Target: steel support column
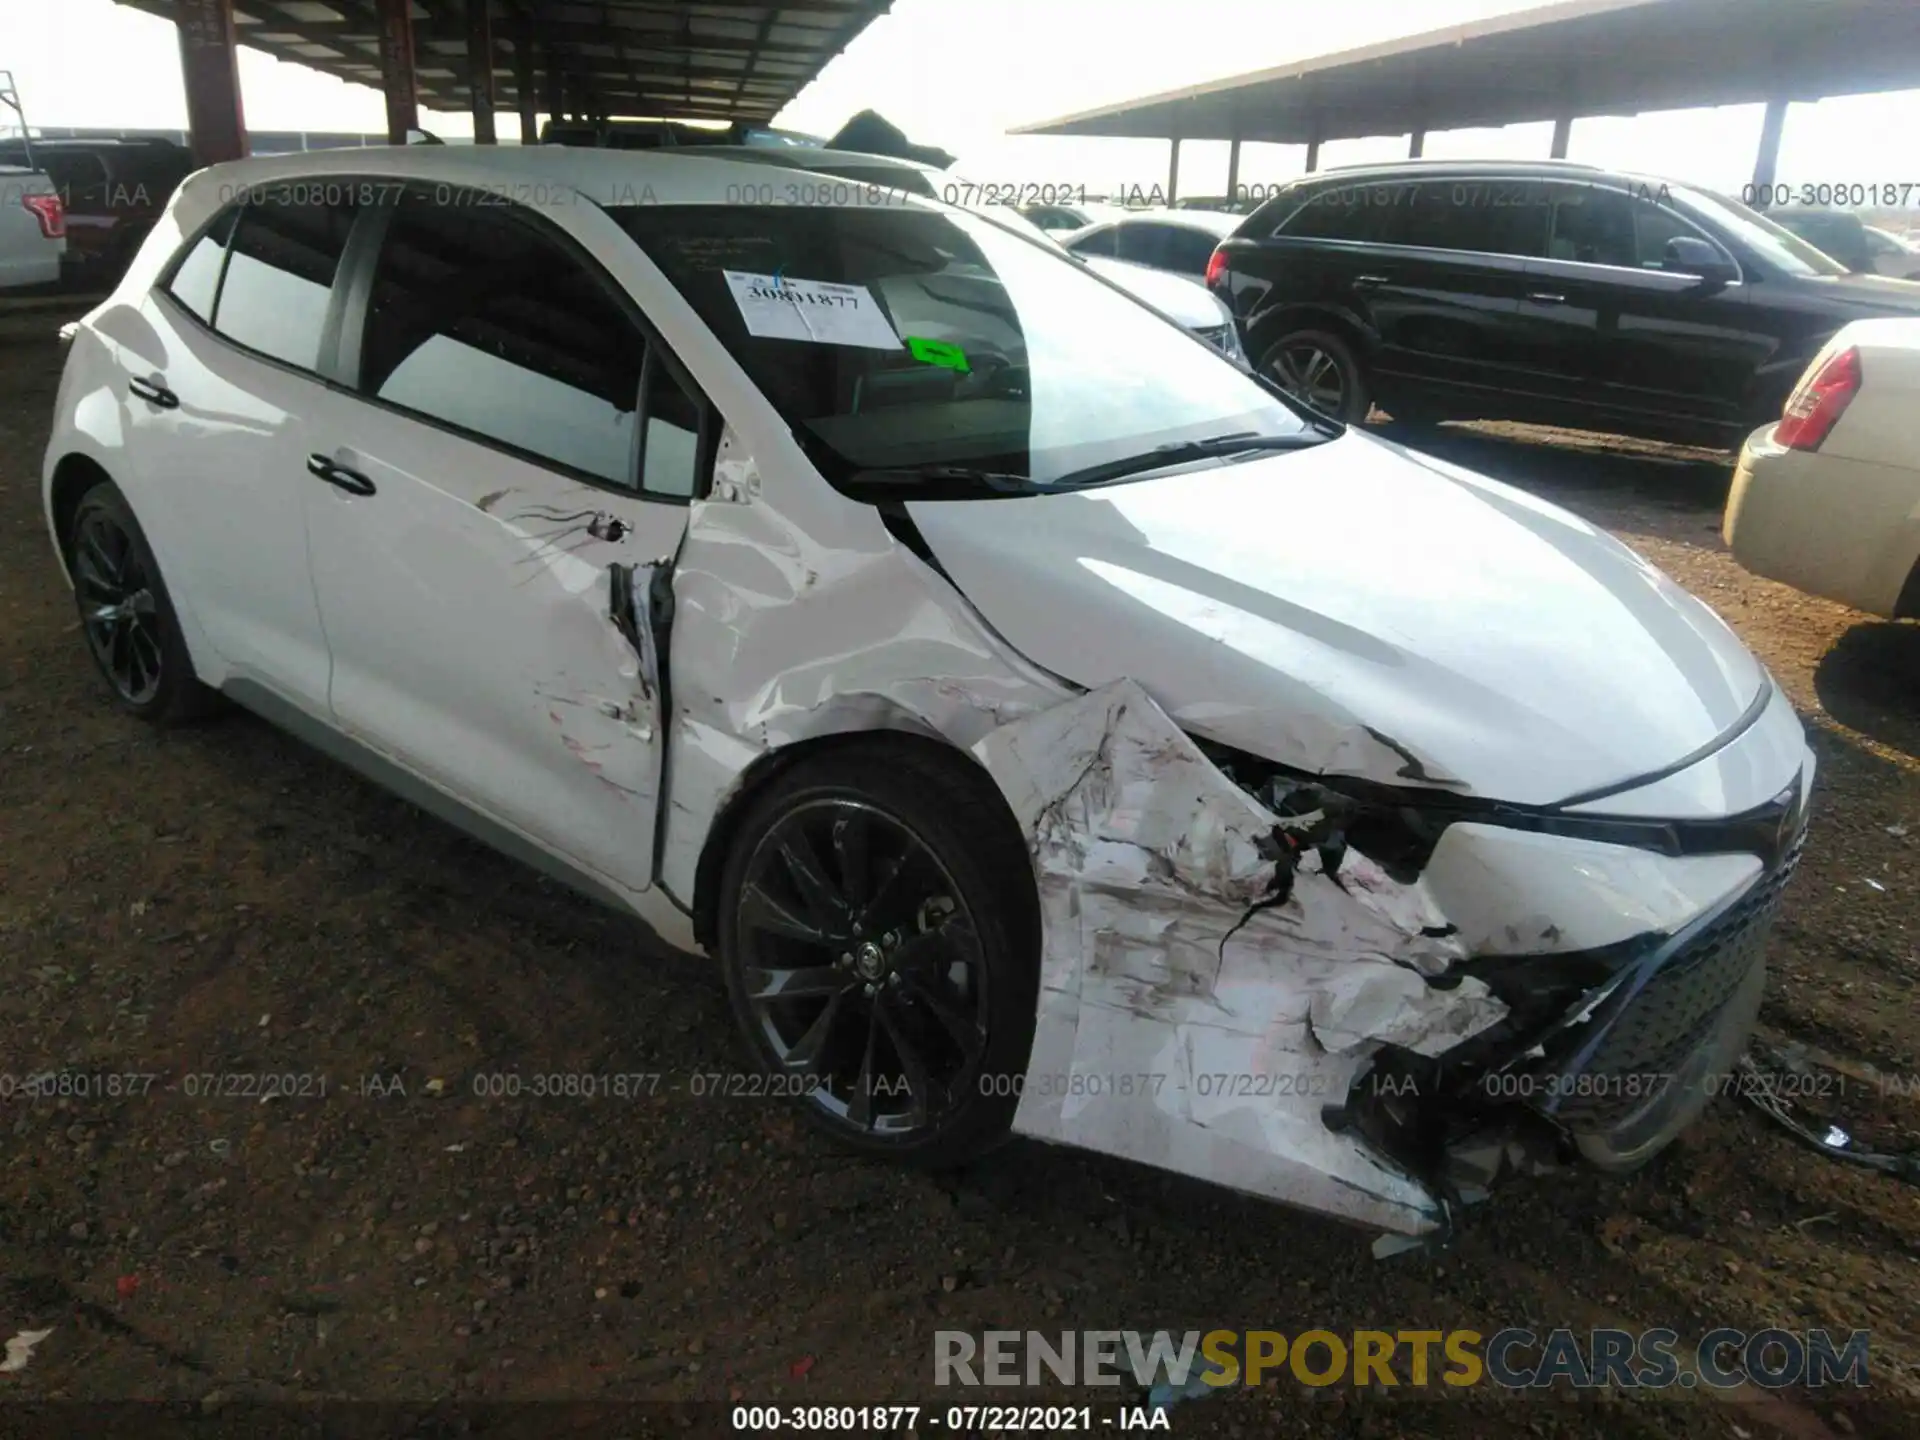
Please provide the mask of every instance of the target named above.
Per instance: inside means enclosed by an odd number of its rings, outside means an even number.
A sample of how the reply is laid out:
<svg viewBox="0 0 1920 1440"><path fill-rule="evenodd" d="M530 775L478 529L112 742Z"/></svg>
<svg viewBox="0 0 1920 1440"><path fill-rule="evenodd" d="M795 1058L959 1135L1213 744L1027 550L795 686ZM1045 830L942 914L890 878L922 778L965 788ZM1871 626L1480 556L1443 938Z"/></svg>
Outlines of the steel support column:
<svg viewBox="0 0 1920 1440"><path fill-rule="evenodd" d="M1772 187L1776 177L1778 156L1789 101L1783 98L1769 100L1765 113L1753 177L1753 182L1756 206L1764 208L1769 198L1766 187Z"/></svg>
<svg viewBox="0 0 1920 1440"><path fill-rule="evenodd" d="M1320 140L1316 137L1308 142L1305 166L1305 173L1313 173L1317 171L1319 160Z"/></svg>
<svg viewBox="0 0 1920 1440"><path fill-rule="evenodd" d="M1178 136L1171 138L1170 149L1170 160L1166 198L1165 204L1172 206L1177 198L1181 140Z"/></svg>
<svg viewBox="0 0 1920 1440"><path fill-rule="evenodd" d="M514 60L521 143L528 146L538 143L538 101L535 74L534 41L532 23L522 12L516 17L513 34Z"/></svg>
<svg viewBox="0 0 1920 1440"><path fill-rule="evenodd" d="M250 153L237 70L237 50L232 0L179 0L176 16L182 70L189 120L191 149L197 165L207 165L240 158Z"/></svg>
<svg viewBox="0 0 1920 1440"><path fill-rule="evenodd" d="M1550 157L1557 160L1566 158L1568 153L1573 116L1561 116L1556 120L1552 140Z"/></svg>
<svg viewBox="0 0 1920 1440"><path fill-rule="evenodd" d="M1425 137L1426 133L1424 129L1416 129L1411 133L1408 158L1413 159L1421 158L1423 154Z"/></svg>
<svg viewBox="0 0 1920 1440"><path fill-rule="evenodd" d="M408 131L420 128L411 27L409 0L378 0L379 43L390 145L405 145Z"/></svg>
<svg viewBox="0 0 1920 1440"><path fill-rule="evenodd" d="M563 89L563 76L560 59L550 43L546 47L546 65L544 77L545 108L551 122L557 122L566 115L566 104Z"/></svg>
<svg viewBox="0 0 1920 1440"><path fill-rule="evenodd" d="M1238 200L1238 181L1241 153L1241 139L1236 136L1231 139L1228 159L1227 196L1229 207Z"/></svg>
<svg viewBox="0 0 1920 1440"><path fill-rule="evenodd" d="M498 143L494 110L495 98L493 68L494 56L489 0L466 0L467 21L466 42L469 71L470 103L476 144L492 145Z"/></svg>

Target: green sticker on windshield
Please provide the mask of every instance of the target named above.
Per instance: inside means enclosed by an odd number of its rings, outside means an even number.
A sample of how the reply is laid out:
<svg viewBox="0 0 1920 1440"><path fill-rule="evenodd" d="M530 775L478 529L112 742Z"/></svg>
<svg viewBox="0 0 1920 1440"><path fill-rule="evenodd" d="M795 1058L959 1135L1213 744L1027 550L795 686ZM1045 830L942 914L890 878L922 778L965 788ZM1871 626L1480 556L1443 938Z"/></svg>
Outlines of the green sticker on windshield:
<svg viewBox="0 0 1920 1440"><path fill-rule="evenodd" d="M964 352L959 346L950 343L923 337L903 337L910 354L921 362L962 372L968 372L970 367Z"/></svg>

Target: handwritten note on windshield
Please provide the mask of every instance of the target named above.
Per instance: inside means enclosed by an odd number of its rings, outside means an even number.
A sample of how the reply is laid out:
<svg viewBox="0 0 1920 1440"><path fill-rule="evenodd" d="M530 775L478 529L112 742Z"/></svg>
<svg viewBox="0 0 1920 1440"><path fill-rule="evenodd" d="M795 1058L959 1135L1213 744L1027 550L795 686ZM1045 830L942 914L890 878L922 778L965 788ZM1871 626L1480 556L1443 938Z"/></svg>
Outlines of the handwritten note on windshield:
<svg viewBox="0 0 1920 1440"><path fill-rule="evenodd" d="M867 287L797 278L727 270L723 273L750 335L834 345L893 350L902 348L897 334Z"/></svg>

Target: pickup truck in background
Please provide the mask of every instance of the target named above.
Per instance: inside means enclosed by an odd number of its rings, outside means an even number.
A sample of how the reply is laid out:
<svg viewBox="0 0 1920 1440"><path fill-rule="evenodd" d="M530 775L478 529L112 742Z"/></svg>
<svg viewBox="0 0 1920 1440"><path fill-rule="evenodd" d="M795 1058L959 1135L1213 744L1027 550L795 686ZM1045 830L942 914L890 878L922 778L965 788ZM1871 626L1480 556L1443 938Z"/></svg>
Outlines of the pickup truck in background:
<svg viewBox="0 0 1920 1440"><path fill-rule="evenodd" d="M55 183L44 173L22 167L0 166L0 295L27 287L56 284L60 279L66 247L65 208Z"/></svg>

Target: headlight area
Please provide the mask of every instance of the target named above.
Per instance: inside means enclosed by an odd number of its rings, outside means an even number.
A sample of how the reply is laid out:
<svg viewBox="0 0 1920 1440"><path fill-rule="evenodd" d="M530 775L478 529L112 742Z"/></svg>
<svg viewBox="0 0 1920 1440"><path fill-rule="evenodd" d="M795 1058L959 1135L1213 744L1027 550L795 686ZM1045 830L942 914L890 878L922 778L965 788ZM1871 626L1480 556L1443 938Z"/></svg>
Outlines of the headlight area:
<svg viewBox="0 0 1920 1440"><path fill-rule="evenodd" d="M1317 850L1326 873L1337 880L1348 847L1367 855L1402 884L1420 883L1447 918L1469 957L1427 983L1439 989L1475 978L1508 1008L1501 1021L1436 1056L1383 1042L1342 1103L1322 1111L1329 1128L1356 1135L1421 1177L1453 1208L1479 1199L1502 1172L1576 1159L1613 1171L1637 1169L1692 1122L1744 1049L1765 983L1764 945L1780 896L1797 860L1806 822L1798 782L1756 811L1715 821L1667 822L1569 815L1357 780L1313 778L1203 740L1200 747L1227 776L1278 816L1309 823L1276 831L1275 846Z"/></svg>

